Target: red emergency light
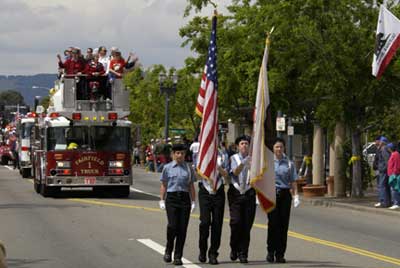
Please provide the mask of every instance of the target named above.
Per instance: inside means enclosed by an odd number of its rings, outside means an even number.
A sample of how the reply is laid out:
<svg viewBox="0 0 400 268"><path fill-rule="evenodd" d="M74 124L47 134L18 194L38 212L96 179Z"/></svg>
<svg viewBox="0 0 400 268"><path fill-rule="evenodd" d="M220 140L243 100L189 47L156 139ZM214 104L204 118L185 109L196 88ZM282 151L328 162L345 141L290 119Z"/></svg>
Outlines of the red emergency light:
<svg viewBox="0 0 400 268"><path fill-rule="evenodd" d="M72 119L75 120L81 120L82 116L81 113L72 113Z"/></svg>
<svg viewBox="0 0 400 268"><path fill-rule="evenodd" d="M34 112L29 112L27 115L28 118L36 118L37 116L38 115Z"/></svg>
<svg viewBox="0 0 400 268"><path fill-rule="evenodd" d="M63 170L58 170L58 174L61 175L71 175L72 173L71 169L61 169Z"/></svg>
<svg viewBox="0 0 400 268"><path fill-rule="evenodd" d="M50 118L55 118L59 117L59 113L55 112L51 112L53 113L50 113Z"/></svg>
<svg viewBox="0 0 400 268"><path fill-rule="evenodd" d="M123 175L123 169L121 168L118 168L114 169L109 169L109 175Z"/></svg>
<svg viewBox="0 0 400 268"><path fill-rule="evenodd" d="M113 112L112 113L108 113L108 119L111 120L117 120L118 118L118 114Z"/></svg>

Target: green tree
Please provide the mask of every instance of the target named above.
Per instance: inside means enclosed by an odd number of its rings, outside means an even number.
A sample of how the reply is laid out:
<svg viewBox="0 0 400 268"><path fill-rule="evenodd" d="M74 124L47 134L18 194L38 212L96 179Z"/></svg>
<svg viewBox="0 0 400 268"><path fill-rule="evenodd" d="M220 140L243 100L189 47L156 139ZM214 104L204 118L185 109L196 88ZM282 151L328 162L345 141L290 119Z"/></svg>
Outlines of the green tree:
<svg viewBox="0 0 400 268"><path fill-rule="evenodd" d="M170 97L170 110L169 108L170 123L169 128L182 128L186 130L189 137L194 137L198 130L199 121L195 116L194 110L199 84L198 79L185 69L177 71L173 68L166 70L164 66L156 65L144 71L139 69L129 74L125 78L125 83L130 89L130 98L131 110L130 119L133 123L141 126L141 131L144 142L148 142L151 138L164 137L165 100L165 96L160 93L159 82L159 73L167 73L167 76L171 75L176 71L179 78L175 94Z"/></svg>
<svg viewBox="0 0 400 268"><path fill-rule="evenodd" d="M24 98L21 94L20 92L12 90L7 90L5 91L1 91L0 94L0 105L25 105Z"/></svg>
<svg viewBox="0 0 400 268"><path fill-rule="evenodd" d="M337 1L320 0L316 1L292 0L294 1L265 0L253 1L237 0L229 8L230 16L219 16L218 40L219 92L221 108L225 110L225 114L238 114L240 107L253 105L258 76L258 72L264 44L265 34L272 26L277 27L272 37L269 65L269 83L273 108L283 110L289 115L303 120L309 133L312 131L311 124L316 120L331 131L338 120L344 122L352 132L352 155L361 156L360 136L363 130L372 118L383 111L383 107L388 106L393 98L397 100L396 92L399 84L395 60L380 81L371 76L371 65L374 42L374 30L376 26L378 11L372 0L368 1L351 0ZM209 18L194 17L179 33L185 38L183 45L189 45L199 56L186 62L190 70L199 70L207 52L206 48L209 25ZM362 196L360 160L353 163L352 196ZM210 1L189 0L187 10L194 9L199 10Z"/></svg>

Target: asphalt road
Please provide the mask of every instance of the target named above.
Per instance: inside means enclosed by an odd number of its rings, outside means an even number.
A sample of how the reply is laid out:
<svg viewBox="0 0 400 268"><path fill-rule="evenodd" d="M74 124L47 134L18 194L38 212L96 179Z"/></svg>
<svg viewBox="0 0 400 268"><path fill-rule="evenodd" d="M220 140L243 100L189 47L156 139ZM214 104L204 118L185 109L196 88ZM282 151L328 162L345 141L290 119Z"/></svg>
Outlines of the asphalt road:
<svg viewBox="0 0 400 268"><path fill-rule="evenodd" d="M162 262L162 253L165 242L166 213L158 209L158 195L159 187L158 174L148 173L140 169L134 169L134 183L130 197L125 199L119 199L108 196L96 196L88 190L65 191L57 198L44 198L34 192L32 182L26 179L22 179L17 171L0 165L0 238L7 246L9 267L28 268L105 267L173 267ZM292 214L286 264L269 264L265 261L266 249L266 217L261 211L257 212L256 222L253 228L249 256L249 263L245 265L229 260L229 215L226 209L222 243L219 257L220 267L358 267L400 267L400 218L391 216L380 215L337 208L304 205L292 210ZM183 266L194 268L210 266L198 263L198 208L191 217L184 254L185 259L190 263Z"/></svg>

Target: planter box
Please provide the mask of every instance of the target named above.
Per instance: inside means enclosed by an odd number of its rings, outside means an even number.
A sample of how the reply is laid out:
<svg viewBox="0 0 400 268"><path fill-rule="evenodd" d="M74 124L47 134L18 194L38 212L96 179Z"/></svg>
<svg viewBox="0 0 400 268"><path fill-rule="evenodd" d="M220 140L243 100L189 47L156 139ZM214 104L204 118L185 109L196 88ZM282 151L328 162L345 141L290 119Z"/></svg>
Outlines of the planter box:
<svg viewBox="0 0 400 268"><path fill-rule="evenodd" d="M296 180L298 192L303 192L303 187L307 185L306 178L302 177L301 177L297 180Z"/></svg>
<svg viewBox="0 0 400 268"><path fill-rule="evenodd" d="M303 191L303 196L307 198L312 197L317 197L324 196L326 191L326 186L322 185L307 185L302 187Z"/></svg>

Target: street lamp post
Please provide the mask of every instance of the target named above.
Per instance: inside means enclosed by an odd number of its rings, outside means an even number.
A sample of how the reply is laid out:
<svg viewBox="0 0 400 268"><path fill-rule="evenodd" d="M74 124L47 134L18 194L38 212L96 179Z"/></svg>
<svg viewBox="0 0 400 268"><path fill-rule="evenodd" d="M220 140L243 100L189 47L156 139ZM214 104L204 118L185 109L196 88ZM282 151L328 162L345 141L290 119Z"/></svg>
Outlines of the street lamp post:
<svg viewBox="0 0 400 268"><path fill-rule="evenodd" d="M160 92L161 94L165 94L165 132L164 134L166 143L168 141L169 123L169 106L170 96L171 94L175 94L178 80L178 76L175 73L167 78L167 77L164 73L160 73L159 76L159 80ZM168 81L166 80L172 81L172 85L171 83L167 83Z"/></svg>
<svg viewBox="0 0 400 268"><path fill-rule="evenodd" d="M39 103L41 96L35 96L34 103L34 112L36 112L36 109L39 104Z"/></svg>

